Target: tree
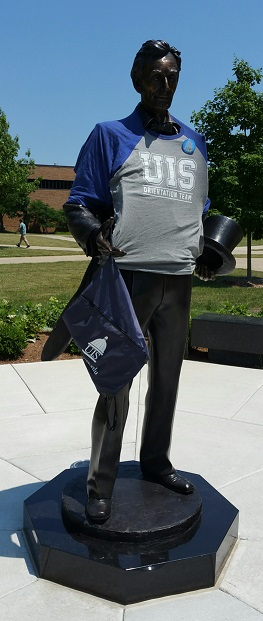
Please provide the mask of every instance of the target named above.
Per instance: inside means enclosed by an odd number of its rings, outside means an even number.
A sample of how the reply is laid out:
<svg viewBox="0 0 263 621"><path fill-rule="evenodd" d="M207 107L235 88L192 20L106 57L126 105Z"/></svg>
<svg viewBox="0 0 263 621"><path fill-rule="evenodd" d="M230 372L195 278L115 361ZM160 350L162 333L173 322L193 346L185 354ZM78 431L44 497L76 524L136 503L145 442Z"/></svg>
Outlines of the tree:
<svg viewBox="0 0 263 621"><path fill-rule="evenodd" d="M68 227L65 215L64 209L60 209L55 211L55 230L57 231L64 232L68 232Z"/></svg>
<svg viewBox="0 0 263 621"><path fill-rule="evenodd" d="M23 158L17 159L19 148L19 140L17 135L13 139L8 131L9 126L4 113L0 108L0 230L3 230L3 217L5 214L12 218L23 213L29 202L29 195L39 186L39 180L29 182L29 178L34 168L34 162L30 157L30 151L28 150Z"/></svg>
<svg viewBox="0 0 263 621"><path fill-rule="evenodd" d="M263 235L263 217L262 208L263 186L263 93L255 90L255 84L260 84L262 77L262 69L254 70L245 60L238 60L235 56L233 66L234 80L229 80L224 87L214 90L215 97L204 105L199 112L194 111L191 118L196 130L206 135L208 149L209 171L209 195L213 209L238 221L247 237L247 278L251 279L251 239L260 239Z"/></svg>
<svg viewBox="0 0 263 621"><path fill-rule="evenodd" d="M49 228L54 228L57 224L57 214L56 210L51 207L47 204L40 200L33 200L30 204L26 211L25 219L31 231L47 233Z"/></svg>

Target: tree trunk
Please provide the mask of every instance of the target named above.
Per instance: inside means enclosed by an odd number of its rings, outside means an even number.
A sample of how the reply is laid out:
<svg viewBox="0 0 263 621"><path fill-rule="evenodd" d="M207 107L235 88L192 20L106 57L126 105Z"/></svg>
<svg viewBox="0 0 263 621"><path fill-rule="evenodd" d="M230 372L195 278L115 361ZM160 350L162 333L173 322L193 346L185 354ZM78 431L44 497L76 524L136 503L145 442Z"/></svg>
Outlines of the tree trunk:
<svg viewBox="0 0 263 621"><path fill-rule="evenodd" d="M251 251L251 240L252 238L251 231L247 231L247 280L250 281L252 277L252 270Z"/></svg>
<svg viewBox="0 0 263 621"><path fill-rule="evenodd" d="M0 231L4 231L3 215L4 214L0 213Z"/></svg>

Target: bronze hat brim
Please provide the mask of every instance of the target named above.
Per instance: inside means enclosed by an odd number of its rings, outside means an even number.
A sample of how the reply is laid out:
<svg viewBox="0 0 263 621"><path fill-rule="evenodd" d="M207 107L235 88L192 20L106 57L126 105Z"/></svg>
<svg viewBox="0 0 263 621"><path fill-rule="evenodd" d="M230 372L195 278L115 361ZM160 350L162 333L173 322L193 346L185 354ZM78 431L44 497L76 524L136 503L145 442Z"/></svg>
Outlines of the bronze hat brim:
<svg viewBox="0 0 263 621"><path fill-rule="evenodd" d="M213 250L222 262L222 264L216 270L216 275L226 275L230 273L234 270L236 265L236 261L234 257L227 248L215 240L206 236L204 238L204 253L206 248Z"/></svg>

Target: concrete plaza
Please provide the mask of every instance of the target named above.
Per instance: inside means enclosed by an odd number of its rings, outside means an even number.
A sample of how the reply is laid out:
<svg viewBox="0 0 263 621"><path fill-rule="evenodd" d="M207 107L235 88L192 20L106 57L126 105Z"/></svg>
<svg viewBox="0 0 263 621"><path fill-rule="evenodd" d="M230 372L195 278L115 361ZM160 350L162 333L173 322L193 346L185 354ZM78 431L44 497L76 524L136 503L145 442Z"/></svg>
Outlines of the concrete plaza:
<svg viewBox="0 0 263 621"><path fill-rule="evenodd" d="M75 462L88 459L90 450L90 425L97 394L81 360L0 365L1 402L0 411L0 488L1 492L0 515L0 616L3 621L96 621L100 616L106 621L193 621L260 621L263 611L263 539L262 534L263 490L263 370L240 368L186 360L183 365L171 453L173 463L179 469L200 474L240 510L239 539L214 588L124 606L111 602L46 581L37 577L25 544L22 531L23 500L39 489L42 485ZM146 367L133 383L130 410L125 433L121 460L138 459L146 380Z"/></svg>

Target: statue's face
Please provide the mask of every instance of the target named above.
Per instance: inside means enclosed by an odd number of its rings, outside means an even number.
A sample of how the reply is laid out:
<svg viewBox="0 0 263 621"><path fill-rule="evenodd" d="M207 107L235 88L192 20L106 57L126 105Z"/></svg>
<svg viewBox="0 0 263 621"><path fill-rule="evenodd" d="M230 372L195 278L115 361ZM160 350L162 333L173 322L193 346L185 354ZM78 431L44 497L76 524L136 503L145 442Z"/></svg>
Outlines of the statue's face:
<svg viewBox="0 0 263 621"><path fill-rule="evenodd" d="M144 65L141 79L138 80L136 84L136 89L141 95L141 102L144 107L153 117L157 117L164 113L171 105L174 94L178 83L179 73L176 60L172 54L170 53L160 59L150 61Z"/></svg>

